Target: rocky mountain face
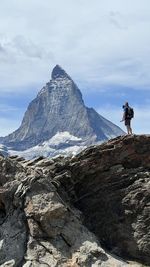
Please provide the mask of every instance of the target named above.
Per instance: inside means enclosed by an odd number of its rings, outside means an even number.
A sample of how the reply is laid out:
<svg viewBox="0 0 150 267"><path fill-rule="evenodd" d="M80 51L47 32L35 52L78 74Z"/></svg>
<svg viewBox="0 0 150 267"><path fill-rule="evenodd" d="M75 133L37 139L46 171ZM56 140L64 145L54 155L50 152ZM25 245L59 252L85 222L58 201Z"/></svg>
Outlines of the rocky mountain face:
<svg viewBox="0 0 150 267"><path fill-rule="evenodd" d="M143 136L129 136L119 137L98 146L93 146L88 148L76 156L67 158L61 157L50 159L41 157L37 159L28 161L17 156L12 156L8 158L0 157L0 266L5 267L36 267L40 266L59 267L103 267L150 266L150 151L150 136Z"/></svg>
<svg viewBox="0 0 150 267"><path fill-rule="evenodd" d="M52 72L51 79L42 89L37 96L29 105L20 127L13 133L5 137L0 139L1 142L14 150L25 150L49 140L59 132L67 132L71 135L82 139L85 144L90 144L96 141L106 140L113 137L123 134L123 131L118 127L98 114L93 108L87 108L84 104L80 90L66 72L58 65L56 65Z"/></svg>

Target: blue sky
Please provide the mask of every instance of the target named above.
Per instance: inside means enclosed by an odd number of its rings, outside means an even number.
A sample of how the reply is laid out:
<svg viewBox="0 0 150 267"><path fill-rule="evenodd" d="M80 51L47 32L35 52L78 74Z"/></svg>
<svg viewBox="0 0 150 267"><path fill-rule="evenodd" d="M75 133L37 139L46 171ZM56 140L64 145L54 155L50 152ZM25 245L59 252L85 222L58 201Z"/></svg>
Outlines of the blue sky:
<svg viewBox="0 0 150 267"><path fill-rule="evenodd" d="M1 124L0 136L6 135L16 129L20 124L24 113L29 103L36 95L42 87L50 78L52 68L57 64L61 65L75 81L82 93L86 105L95 108L98 112L118 125L124 128L120 121L122 114L122 105L125 101L129 101L135 110L135 118L133 122L134 133L150 133L150 58L150 36L149 32L150 26L150 0L95 0L91 1L87 0L43 0L1 0L0 17L0 126Z"/></svg>

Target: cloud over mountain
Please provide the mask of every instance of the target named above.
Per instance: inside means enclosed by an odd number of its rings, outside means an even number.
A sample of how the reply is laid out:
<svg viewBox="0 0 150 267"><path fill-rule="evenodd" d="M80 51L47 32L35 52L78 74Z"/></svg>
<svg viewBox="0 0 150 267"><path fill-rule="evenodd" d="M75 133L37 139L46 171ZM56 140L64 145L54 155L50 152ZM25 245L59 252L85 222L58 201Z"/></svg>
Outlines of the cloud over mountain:
<svg viewBox="0 0 150 267"><path fill-rule="evenodd" d="M7 79L3 79L1 74L2 84L9 85L9 79L12 75L12 66L15 64L16 73L19 72L19 77L13 73L12 85L20 84L24 85L25 81L22 76L26 78L26 83L31 84L31 78L29 74L32 66L33 82L36 76L40 80L46 77L48 67L50 62L51 67L59 61L66 69L69 68L72 75L78 80L86 81L92 84L93 80L97 85L110 84L122 84L126 83L129 86L137 87L142 86L147 87L150 85L149 70L149 46L150 38L148 33L150 22L149 16L150 6L149 2L145 0L141 6L141 1L127 1L120 4L118 0L108 1L109 5L103 1L96 0L92 3L82 0L76 2L72 1L43 1L22 1L18 5L18 1L12 0L11 3L7 1L2 1L0 13L1 22L0 27L0 43L1 70L7 68ZM34 11L37 16L32 16Z"/></svg>

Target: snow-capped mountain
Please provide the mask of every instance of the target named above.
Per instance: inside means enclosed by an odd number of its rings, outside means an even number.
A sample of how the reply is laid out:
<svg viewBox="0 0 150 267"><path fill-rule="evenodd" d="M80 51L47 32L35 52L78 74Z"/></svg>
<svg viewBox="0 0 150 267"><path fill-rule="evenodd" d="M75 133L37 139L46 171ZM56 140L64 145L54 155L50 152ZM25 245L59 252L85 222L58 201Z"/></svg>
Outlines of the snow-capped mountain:
<svg viewBox="0 0 150 267"><path fill-rule="evenodd" d="M46 151L48 146L51 149L59 150L65 146L69 148L77 145L83 147L99 141L103 141L123 134L123 132L120 128L101 116L92 108L87 108L84 103L81 93L77 86L68 74L57 64L52 71L51 79L40 91L35 99L30 103L24 116L20 127L13 133L3 138L0 138L0 142L7 146L14 151L22 151L24 150L29 151L32 147L32 151L39 151L39 146L41 151ZM53 144L55 139L62 139L58 146ZM66 137L68 134L69 135L68 144Z"/></svg>

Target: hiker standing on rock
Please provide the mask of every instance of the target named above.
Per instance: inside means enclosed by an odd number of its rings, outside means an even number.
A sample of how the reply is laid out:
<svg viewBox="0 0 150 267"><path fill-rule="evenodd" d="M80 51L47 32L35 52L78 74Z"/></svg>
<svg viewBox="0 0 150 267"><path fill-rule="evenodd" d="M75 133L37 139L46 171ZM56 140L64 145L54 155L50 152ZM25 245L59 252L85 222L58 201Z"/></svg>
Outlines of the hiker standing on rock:
<svg viewBox="0 0 150 267"><path fill-rule="evenodd" d="M123 112L123 117L121 121L124 121L125 123L125 125L127 129L127 134L131 134L132 135L131 120L134 116L134 112L133 108L130 107L127 101L124 106L123 104L124 114Z"/></svg>

